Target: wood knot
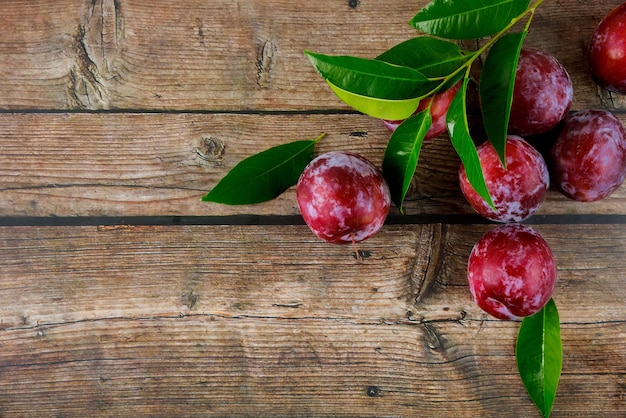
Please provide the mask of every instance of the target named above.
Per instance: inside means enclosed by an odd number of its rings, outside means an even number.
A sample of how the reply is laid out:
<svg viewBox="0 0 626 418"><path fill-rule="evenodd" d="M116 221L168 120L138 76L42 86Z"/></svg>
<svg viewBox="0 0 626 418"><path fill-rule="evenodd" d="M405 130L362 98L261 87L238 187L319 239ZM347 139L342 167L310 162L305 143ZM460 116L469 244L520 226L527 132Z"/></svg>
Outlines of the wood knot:
<svg viewBox="0 0 626 418"><path fill-rule="evenodd" d="M626 109L626 97L623 95L614 93L599 86L597 86L597 94L603 106L607 107L611 111L622 111Z"/></svg>
<svg viewBox="0 0 626 418"><path fill-rule="evenodd" d="M267 40L259 49L257 56L257 85L261 88L267 88L269 84L270 78L270 73L272 68L274 64L274 60L276 52L276 46L271 40Z"/></svg>
<svg viewBox="0 0 626 418"><path fill-rule="evenodd" d="M193 291L183 293L181 296L181 302L185 307L186 305L189 310L192 310L196 304L198 300L198 295L192 290Z"/></svg>
<svg viewBox="0 0 626 418"><path fill-rule="evenodd" d="M89 2L83 2L87 7L84 20L79 23L68 52L73 57L73 62L69 70L69 91L70 105L73 107L89 109L109 109L111 96L109 89L109 82L119 76L116 63L124 44L124 29L119 0L93 0Z"/></svg>
<svg viewBox="0 0 626 418"><path fill-rule="evenodd" d="M436 329L431 325L427 323L423 325L425 332L425 338L429 349L434 350L439 350L441 347L441 342L439 337L437 334Z"/></svg>
<svg viewBox="0 0 626 418"><path fill-rule="evenodd" d="M205 163L211 166L216 167L222 166L225 152L225 144L221 139L208 136L204 136L200 138L199 143L195 150L196 155Z"/></svg>

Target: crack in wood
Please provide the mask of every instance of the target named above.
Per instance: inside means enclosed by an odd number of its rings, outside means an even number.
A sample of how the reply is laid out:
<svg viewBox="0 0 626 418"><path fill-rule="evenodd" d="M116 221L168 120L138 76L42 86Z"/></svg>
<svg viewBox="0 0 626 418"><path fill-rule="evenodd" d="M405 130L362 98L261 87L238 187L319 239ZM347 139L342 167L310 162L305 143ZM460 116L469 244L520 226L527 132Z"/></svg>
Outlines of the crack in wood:
<svg viewBox="0 0 626 418"><path fill-rule="evenodd" d="M75 57L75 65L70 69L71 93L75 105L84 108L100 108L104 107L105 101L105 89L97 66L89 54L85 39L87 31L85 25L79 25L77 29L72 47Z"/></svg>
<svg viewBox="0 0 626 418"><path fill-rule="evenodd" d="M0 188L0 192L15 191L40 190L53 189L87 188L93 188L93 187L109 189L114 188L135 189L140 190L144 189L153 190L156 192L159 190L172 190L196 192L206 192L206 189L202 188L185 187L176 185L159 185L159 186L135 184L113 183L66 183L62 184L58 183L52 184L45 184L29 186L15 186Z"/></svg>
<svg viewBox="0 0 626 418"><path fill-rule="evenodd" d="M197 33L199 40L199 42L202 47L206 47L206 42L204 30L204 23L202 19L198 17L195 18L195 23L197 27Z"/></svg>
<svg viewBox="0 0 626 418"><path fill-rule="evenodd" d="M424 243L428 243L427 247L424 251L424 256L417 258L411 278L413 303L416 304L424 299L429 294L436 282L442 264L445 245L446 228L445 224L437 223L439 224L424 225L421 230L417 245L424 249ZM425 260L425 266L422 267L421 260ZM421 280L417 277L421 273Z"/></svg>
<svg viewBox="0 0 626 418"><path fill-rule="evenodd" d="M290 303L280 303L271 305L274 307L287 308L297 309L303 306L303 303L299 302L292 302Z"/></svg>
<svg viewBox="0 0 626 418"><path fill-rule="evenodd" d="M266 320L273 321L278 320L299 322L304 321L332 322L358 326L421 326L427 333L434 330L432 323L457 323L463 325L463 322L473 322L484 323L488 322L503 323L497 318L468 318L463 310L458 318L453 318L430 320L413 320L401 318L393 319L365 318L358 320L352 318L329 316L300 316L294 317L290 316L270 315L233 314L221 313L186 313L180 312L168 314L159 314L133 317L123 316L117 316L79 319L53 322L44 322L38 321L32 324L22 325L22 317L18 318L20 325L11 325L4 322L4 320L0 321L0 332L22 331L35 330L38 336L45 336L47 329L84 323L93 323L105 321L127 321L131 322L192 319L199 318L234 320ZM562 326L594 326L612 324L618 325L625 324L626 320L601 320L588 322L578 321L566 321L561 323ZM435 333L436 338L441 343L439 336ZM432 340L429 344L437 345ZM432 334L426 338L433 338Z"/></svg>
<svg viewBox="0 0 626 418"><path fill-rule="evenodd" d="M441 341L437 333L435 328L432 324L428 323L424 323L423 326L424 330L424 334L428 347L432 350L439 350L441 347Z"/></svg>
<svg viewBox="0 0 626 418"><path fill-rule="evenodd" d="M358 320L354 318L334 316L295 316L269 315L236 314L220 313L194 313L174 312L169 314L165 313L143 316L132 317L122 316L117 316L79 319L54 322L44 322L38 321L33 324L23 325L21 316L19 321L19 325L13 325L1 323L0 331L15 331L36 330L39 332L44 333L46 329L83 323L91 323L105 321L148 321L173 320L199 318L234 320L264 320L305 321L334 322L343 324L364 326L368 325L375 326L415 326L422 323L401 318L397 319L383 320L379 318L365 318ZM297 306L275 306L280 307L298 308ZM189 296L189 294L181 296L181 301Z"/></svg>
<svg viewBox="0 0 626 418"><path fill-rule="evenodd" d="M260 49L257 55L257 85L263 89L269 86L270 77L270 73L272 68L274 64L274 59L276 51L276 45L270 40L266 40L260 48Z"/></svg>
<svg viewBox="0 0 626 418"><path fill-rule="evenodd" d="M367 131L352 131L354 132L350 132L349 135L350 137L361 138L368 138L369 135Z"/></svg>

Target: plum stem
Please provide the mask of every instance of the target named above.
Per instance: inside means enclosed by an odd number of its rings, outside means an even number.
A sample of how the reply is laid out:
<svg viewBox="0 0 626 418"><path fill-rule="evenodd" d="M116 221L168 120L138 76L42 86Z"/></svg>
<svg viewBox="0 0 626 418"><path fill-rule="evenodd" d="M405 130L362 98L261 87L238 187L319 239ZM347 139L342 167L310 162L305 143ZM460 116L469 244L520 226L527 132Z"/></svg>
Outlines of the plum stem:
<svg viewBox="0 0 626 418"><path fill-rule="evenodd" d="M362 261L363 259L358 249L357 244L355 239L355 235L356 234L352 233L351 236L352 245L354 250L357 261Z"/></svg>

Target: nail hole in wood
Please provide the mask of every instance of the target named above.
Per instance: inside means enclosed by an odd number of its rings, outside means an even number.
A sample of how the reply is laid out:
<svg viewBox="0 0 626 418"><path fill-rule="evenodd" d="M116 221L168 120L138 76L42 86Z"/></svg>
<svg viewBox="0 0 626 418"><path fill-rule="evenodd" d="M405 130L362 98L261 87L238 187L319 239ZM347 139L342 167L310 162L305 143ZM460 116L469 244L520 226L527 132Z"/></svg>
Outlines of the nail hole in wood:
<svg viewBox="0 0 626 418"><path fill-rule="evenodd" d="M369 386L366 388L366 392L367 396L371 397L375 397L379 395L380 391L380 389L376 386Z"/></svg>

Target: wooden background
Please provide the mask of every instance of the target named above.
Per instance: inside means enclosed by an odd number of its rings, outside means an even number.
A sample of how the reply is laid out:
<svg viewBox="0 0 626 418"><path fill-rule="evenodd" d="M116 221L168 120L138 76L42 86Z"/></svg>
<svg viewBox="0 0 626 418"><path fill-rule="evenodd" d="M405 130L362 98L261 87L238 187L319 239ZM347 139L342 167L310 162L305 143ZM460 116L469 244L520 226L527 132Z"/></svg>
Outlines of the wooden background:
<svg viewBox="0 0 626 418"><path fill-rule="evenodd" d="M90 0L4 0L0 12L3 28L0 40L0 416L341 416L514 417L539 415L523 388L515 366L514 347L519 323L495 320L475 307L466 284L465 264L474 241L494 226L475 216L461 195L455 178L459 162L445 135L426 144L403 217L394 209L380 235L360 245L366 259L356 262L350 247L329 245L317 240L299 218L293 190L266 204L233 208L199 201L236 162L270 146L327 133L315 152L342 149L360 152L379 165L389 134L380 122L352 111L338 100L308 62L302 50L372 57L417 33L405 23L427 2L386 0L245 0L186 1ZM563 372L553 412L553 417L624 416L626 409L626 185L600 203L574 203L553 190L539 213L528 221L552 246L560 269L554 298L560 310L564 351ZM585 50L596 23L622 1L546 0L535 17L526 44L555 55L571 73L575 90L574 109L607 108L626 123L625 98L599 90L589 78Z"/></svg>

